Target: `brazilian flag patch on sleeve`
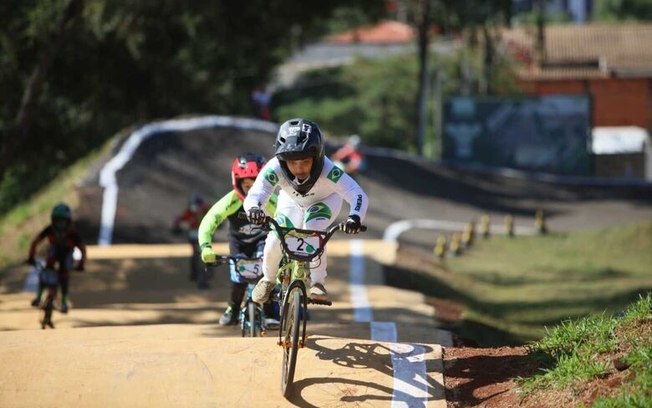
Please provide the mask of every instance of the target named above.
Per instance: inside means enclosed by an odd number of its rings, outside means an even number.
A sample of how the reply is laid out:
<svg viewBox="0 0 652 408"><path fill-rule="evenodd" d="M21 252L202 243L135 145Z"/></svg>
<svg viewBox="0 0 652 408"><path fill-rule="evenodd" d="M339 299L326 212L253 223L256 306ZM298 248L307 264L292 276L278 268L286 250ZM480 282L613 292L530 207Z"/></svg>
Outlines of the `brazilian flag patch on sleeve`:
<svg viewBox="0 0 652 408"><path fill-rule="evenodd" d="M333 166L333 167L328 174L327 177L330 180L334 183L337 183L343 174L345 172L338 167L337 166Z"/></svg>
<svg viewBox="0 0 652 408"><path fill-rule="evenodd" d="M279 180L278 176L274 171L272 168L268 168L268 169L265 174L265 178L272 186L276 186Z"/></svg>

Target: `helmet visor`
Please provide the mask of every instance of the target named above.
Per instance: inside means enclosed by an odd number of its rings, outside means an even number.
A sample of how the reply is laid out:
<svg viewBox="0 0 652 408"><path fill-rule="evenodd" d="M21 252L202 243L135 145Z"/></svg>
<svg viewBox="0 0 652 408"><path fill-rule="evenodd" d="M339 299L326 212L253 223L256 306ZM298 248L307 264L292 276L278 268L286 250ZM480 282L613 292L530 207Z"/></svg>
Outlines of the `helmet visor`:
<svg viewBox="0 0 652 408"><path fill-rule="evenodd" d="M70 223L70 220L65 218L54 218L52 221L52 225L55 230L59 232L61 232L66 231Z"/></svg>

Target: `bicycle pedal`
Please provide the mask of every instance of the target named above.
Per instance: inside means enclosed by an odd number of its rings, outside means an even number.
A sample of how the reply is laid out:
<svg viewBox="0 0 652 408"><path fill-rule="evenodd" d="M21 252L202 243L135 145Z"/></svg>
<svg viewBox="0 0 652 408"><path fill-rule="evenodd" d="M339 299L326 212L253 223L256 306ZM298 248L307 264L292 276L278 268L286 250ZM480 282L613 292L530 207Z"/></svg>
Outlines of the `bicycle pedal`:
<svg viewBox="0 0 652 408"><path fill-rule="evenodd" d="M309 298L309 303L319 305L328 306L332 306L332 301L326 301L315 299Z"/></svg>

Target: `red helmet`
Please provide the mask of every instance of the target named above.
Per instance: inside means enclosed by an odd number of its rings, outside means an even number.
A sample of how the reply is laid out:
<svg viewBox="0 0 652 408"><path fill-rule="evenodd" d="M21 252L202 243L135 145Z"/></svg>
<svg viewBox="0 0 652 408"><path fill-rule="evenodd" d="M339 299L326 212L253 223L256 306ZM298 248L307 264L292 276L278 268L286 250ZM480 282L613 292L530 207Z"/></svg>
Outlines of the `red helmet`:
<svg viewBox="0 0 652 408"><path fill-rule="evenodd" d="M250 178L255 179L266 162L265 158L260 155L252 153L247 153L235 159L233 163L231 172L232 178L232 185L240 199L244 200L245 194L241 186L242 179Z"/></svg>

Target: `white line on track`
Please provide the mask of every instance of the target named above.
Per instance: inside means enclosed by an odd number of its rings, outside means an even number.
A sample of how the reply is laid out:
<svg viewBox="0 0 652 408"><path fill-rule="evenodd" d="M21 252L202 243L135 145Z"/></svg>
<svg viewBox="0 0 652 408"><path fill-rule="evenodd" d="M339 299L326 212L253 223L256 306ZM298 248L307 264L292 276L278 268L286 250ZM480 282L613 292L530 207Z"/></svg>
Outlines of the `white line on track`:
<svg viewBox="0 0 652 408"><path fill-rule="evenodd" d="M363 242L360 240L351 240L350 245L350 282L351 302L353 306L355 321L362 322L372 322L373 316L371 308L368 301L365 280L365 264Z"/></svg>
<svg viewBox="0 0 652 408"><path fill-rule="evenodd" d="M365 282L365 264L363 240L350 240L350 274L351 300L354 310L354 317L357 322L370 322L370 336L372 340L392 343L390 347L393 375L393 384L392 407L426 407L428 399L428 385L425 361L426 350L423 346L410 344L398 343L397 327L394 322L373 321L373 312L368 300Z"/></svg>

